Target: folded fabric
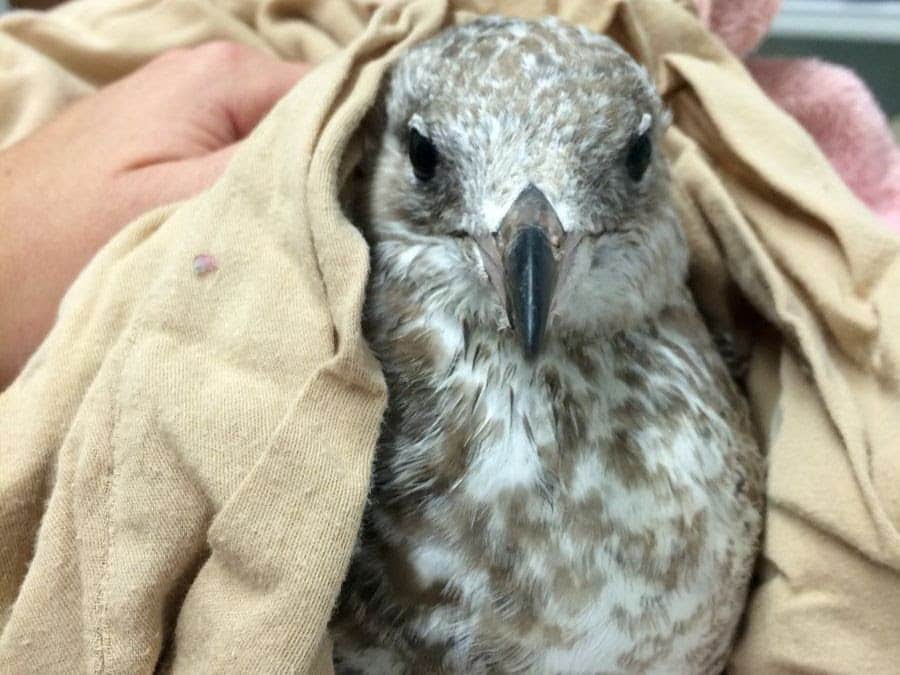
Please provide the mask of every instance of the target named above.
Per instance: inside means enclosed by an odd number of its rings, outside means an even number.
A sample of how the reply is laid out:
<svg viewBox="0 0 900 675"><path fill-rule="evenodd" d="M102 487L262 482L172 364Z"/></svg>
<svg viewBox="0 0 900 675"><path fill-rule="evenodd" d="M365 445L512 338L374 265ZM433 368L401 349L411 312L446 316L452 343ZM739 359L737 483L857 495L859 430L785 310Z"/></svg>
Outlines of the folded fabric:
<svg viewBox="0 0 900 675"><path fill-rule="evenodd" d="M362 512L385 396L384 382L360 332L368 256L364 240L338 209L337 196L353 131L375 96L381 76L400 51L447 26L486 13L559 16L613 36L645 64L673 112L674 124L666 140L683 221L692 247L691 285L711 323L732 329L752 353L746 389L770 464L767 521L759 578L730 668L736 673L893 672L900 659L895 620L900 610L900 452L900 259L900 243L850 191L806 132L759 89L742 64L681 5L671 0L528 0L410 0L378 9L344 0L230 0L216 4L198 0L78 0L47 14L15 14L0 21L0 148L26 134L72 99L127 73L165 49L216 39L236 40L318 64L259 126L212 189L187 202L159 209L130 224L97 255L69 291L50 335L0 402L0 672L331 672L327 621L346 568ZM199 276L192 267L197 255L214 255L219 268Z"/></svg>
<svg viewBox="0 0 900 675"><path fill-rule="evenodd" d="M900 149L883 112L863 81L849 69L812 58L768 58L748 55L756 48L769 29L781 5L781 0L694 0L699 14L706 24L738 55L745 58L747 66L763 90L783 109L794 117L816 141L835 169L856 195L889 225L900 232Z"/></svg>
<svg viewBox="0 0 900 675"><path fill-rule="evenodd" d="M747 67L767 94L796 119L812 136L842 178L860 199L896 231L900 231L900 149L884 114L870 91L858 76L847 68L814 59L788 59L755 57L747 60Z"/></svg>

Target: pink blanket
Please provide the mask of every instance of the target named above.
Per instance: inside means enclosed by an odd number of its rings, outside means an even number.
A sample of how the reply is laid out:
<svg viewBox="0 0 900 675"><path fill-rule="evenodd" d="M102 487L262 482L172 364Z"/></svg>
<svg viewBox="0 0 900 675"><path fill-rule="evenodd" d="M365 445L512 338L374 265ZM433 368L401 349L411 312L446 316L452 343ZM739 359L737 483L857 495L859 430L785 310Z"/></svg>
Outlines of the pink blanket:
<svg viewBox="0 0 900 675"><path fill-rule="evenodd" d="M900 232L900 153L885 116L865 84L849 69L811 58L783 59L747 56L766 34L780 6L780 0L693 0L701 17L732 51L743 58L762 89L808 131L855 194L892 227Z"/></svg>

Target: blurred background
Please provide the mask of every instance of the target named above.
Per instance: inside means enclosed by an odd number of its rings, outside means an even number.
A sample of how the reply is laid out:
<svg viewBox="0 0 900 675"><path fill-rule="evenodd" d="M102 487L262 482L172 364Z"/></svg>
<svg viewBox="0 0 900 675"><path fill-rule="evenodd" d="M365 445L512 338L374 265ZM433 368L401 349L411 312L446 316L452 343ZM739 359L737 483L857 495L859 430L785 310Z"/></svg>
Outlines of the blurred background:
<svg viewBox="0 0 900 675"><path fill-rule="evenodd" d="M781 9L769 34L757 51L762 56L813 56L851 68L868 84L892 123L894 135L900 139L900 0L783 0ZM60 0L0 0L0 12L15 8L45 9L60 4Z"/></svg>
<svg viewBox="0 0 900 675"><path fill-rule="evenodd" d="M850 67L866 81L888 116L892 118L895 135L900 131L900 16L900 1L892 0L785 0L770 32L758 51L765 56L813 56Z"/></svg>

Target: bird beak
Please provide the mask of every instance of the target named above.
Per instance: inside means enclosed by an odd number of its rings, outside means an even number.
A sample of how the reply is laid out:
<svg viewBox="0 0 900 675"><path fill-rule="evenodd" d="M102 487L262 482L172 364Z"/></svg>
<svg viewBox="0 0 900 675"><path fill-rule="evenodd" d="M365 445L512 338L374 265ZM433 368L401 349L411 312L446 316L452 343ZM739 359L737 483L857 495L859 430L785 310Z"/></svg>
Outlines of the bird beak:
<svg viewBox="0 0 900 675"><path fill-rule="evenodd" d="M511 324L526 357L531 360L542 350L559 275L560 249L565 234L554 210L544 194L533 185L529 185L517 198L501 222L498 243L502 258L507 312Z"/></svg>

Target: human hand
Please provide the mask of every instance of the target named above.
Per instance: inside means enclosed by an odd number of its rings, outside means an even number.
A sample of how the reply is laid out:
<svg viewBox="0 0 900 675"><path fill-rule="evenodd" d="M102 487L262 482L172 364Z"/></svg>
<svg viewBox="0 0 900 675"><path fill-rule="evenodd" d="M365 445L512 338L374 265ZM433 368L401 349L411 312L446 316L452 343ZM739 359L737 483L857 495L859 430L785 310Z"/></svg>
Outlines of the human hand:
<svg viewBox="0 0 900 675"><path fill-rule="evenodd" d="M51 327L61 297L85 264L124 224L153 207L190 197L211 185L222 172L238 144L309 67L304 64L283 62L247 46L219 42L165 53L131 75L83 99L25 139L0 153L0 327L0 391L8 385Z"/></svg>

